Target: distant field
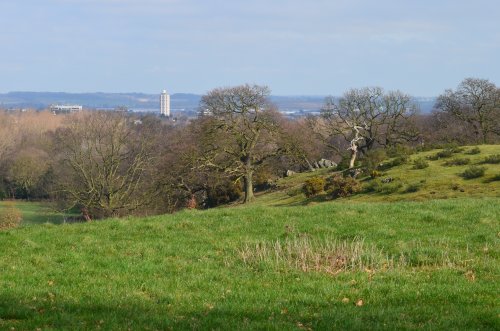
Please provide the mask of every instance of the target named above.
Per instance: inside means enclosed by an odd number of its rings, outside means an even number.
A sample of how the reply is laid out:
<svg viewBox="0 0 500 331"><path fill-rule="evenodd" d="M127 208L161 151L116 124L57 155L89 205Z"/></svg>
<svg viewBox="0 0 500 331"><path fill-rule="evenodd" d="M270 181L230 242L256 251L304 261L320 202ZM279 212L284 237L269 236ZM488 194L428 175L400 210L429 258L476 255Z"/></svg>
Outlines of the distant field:
<svg viewBox="0 0 500 331"><path fill-rule="evenodd" d="M17 208L21 210L23 218L22 223L24 225L30 225L48 223L59 224L64 222L64 214L56 211L47 203L41 202L13 201L0 201L0 209L5 208L6 204L13 204Z"/></svg>
<svg viewBox="0 0 500 331"><path fill-rule="evenodd" d="M176 214L139 219L108 220L86 224L27 226L0 233L0 330L81 330L96 329L111 330L248 329L293 330L419 329L500 330L499 312L500 274L500 198L487 198L463 198L417 202L394 202L390 203L350 201L328 202L308 206L288 207L256 206L180 212Z"/></svg>

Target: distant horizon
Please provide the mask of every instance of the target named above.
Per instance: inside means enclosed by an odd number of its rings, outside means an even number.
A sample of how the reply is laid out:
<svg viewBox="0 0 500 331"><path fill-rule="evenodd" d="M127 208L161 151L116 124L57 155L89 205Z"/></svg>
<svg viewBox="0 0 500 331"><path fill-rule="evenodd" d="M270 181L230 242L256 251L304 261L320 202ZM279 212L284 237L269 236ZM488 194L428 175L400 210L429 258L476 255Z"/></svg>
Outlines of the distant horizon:
<svg viewBox="0 0 500 331"><path fill-rule="evenodd" d="M51 93L58 94L56 93L65 94L135 94L156 95L160 95L162 90L156 93L152 92L139 92L135 91L129 92L108 92L102 91L80 92L52 91L42 91L17 90L13 91L4 92L0 91L0 95L4 95L12 93L45 93L49 94ZM340 95L326 94L275 94L271 92L270 97L324 97L328 96L341 97L343 93L339 94ZM180 92L176 92L172 93L167 89L169 95L182 94L202 96L206 93ZM439 96L439 94L435 95L413 95L404 91L400 92L406 93L415 98L435 98ZM383 90L388 91L387 88Z"/></svg>
<svg viewBox="0 0 500 331"><path fill-rule="evenodd" d="M78 93L70 92L48 92L26 91L16 91L4 94L0 93L0 107L17 108L32 108L41 109L55 104L66 105L80 105L90 109L114 108L123 106L128 108L137 110L144 109L155 109L159 107L159 103L160 93L126 92L82 92ZM283 111L290 110L294 112L307 111L315 111L324 107L325 99L330 95L280 95L270 94L270 101ZM201 94L182 92L184 93L171 93L171 106L172 110L177 109L192 110L198 108L203 95ZM429 112L432 108L437 97L433 96L412 96L413 100L420 108L424 112ZM341 95L333 95L336 99L341 97Z"/></svg>

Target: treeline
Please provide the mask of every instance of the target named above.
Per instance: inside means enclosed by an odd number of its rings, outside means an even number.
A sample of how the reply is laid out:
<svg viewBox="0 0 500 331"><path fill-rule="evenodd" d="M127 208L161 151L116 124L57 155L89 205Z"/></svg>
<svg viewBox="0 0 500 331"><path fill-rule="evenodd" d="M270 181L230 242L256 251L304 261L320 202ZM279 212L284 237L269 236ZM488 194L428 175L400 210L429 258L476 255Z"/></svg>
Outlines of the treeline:
<svg viewBox="0 0 500 331"><path fill-rule="evenodd" d="M201 98L198 118L181 124L163 118L111 112L86 112L55 116L47 112L10 113L0 111L0 199L51 200L60 208L77 211L86 219L135 214L153 214L171 212L183 208L207 208L238 200L249 203L257 191L268 189L289 170L298 171L314 170L321 158L338 163L339 169L358 168L362 170L385 156L417 149L429 149L452 143L461 144L496 143L500 141L500 90L488 80L468 78L454 90L447 90L440 96L432 114L421 114L410 96L399 91L385 91L379 87L348 90L341 98L327 98L321 114L295 120L287 119L269 101L270 90L265 86L249 85L214 89Z"/></svg>

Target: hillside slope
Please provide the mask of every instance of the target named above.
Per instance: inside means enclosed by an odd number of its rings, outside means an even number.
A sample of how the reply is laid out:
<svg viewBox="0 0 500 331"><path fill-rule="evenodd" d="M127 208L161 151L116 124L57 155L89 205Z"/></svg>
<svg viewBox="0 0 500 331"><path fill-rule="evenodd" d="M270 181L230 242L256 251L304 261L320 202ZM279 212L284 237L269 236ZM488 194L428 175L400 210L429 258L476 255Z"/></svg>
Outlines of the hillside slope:
<svg viewBox="0 0 500 331"><path fill-rule="evenodd" d="M477 146L468 146L460 148L448 156L435 159L444 150L435 150L413 154L402 165L390 166L392 159L382 162L389 166L385 169L380 171L380 177L373 179L368 176L360 178L364 188L359 194L342 200L369 201L423 201L431 199L439 199L469 197L500 197L500 145L482 145L477 147L480 152L476 154L469 154ZM260 205L279 206L285 206L302 205L330 200L328 194L324 193L316 197L307 199L301 191L304 181L315 176L327 177L336 174L335 170L322 169L314 172L299 173L287 178L280 179L273 190L259 194L256 203ZM484 176L472 179L464 179L461 174L472 165L485 168ZM428 164L428 167L421 169L415 169L414 161L420 159ZM457 160L469 163L462 165L445 165L452 160ZM383 183L383 179L391 179L390 183ZM483 163L487 158L490 163Z"/></svg>

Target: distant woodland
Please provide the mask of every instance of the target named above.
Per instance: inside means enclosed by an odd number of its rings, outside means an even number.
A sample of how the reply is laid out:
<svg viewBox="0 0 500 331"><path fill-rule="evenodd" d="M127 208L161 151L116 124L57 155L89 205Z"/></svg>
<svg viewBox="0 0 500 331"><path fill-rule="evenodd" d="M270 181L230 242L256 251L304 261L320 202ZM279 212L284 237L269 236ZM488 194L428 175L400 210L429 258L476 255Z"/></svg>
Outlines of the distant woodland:
<svg viewBox="0 0 500 331"><path fill-rule="evenodd" d="M371 87L347 90L340 98L326 98L320 114L294 119L286 118L270 100L270 91L266 86L248 85L213 89L201 98L197 117L187 121L173 121L168 118L122 112L85 111L76 113L55 115L46 111L0 111L0 199L51 200L58 209L75 211L87 220L115 216L160 214L187 208L208 208L235 201L252 202L255 193L272 188L274 182L288 172L314 171L320 160L327 160L353 177L362 172L373 171L373 165L385 157L404 154L412 150L423 150L449 145L500 143L500 89L486 79L466 78L455 88L444 91L438 98L431 113L422 113L411 96L399 91L385 91L381 88Z"/></svg>

